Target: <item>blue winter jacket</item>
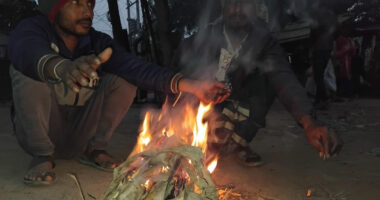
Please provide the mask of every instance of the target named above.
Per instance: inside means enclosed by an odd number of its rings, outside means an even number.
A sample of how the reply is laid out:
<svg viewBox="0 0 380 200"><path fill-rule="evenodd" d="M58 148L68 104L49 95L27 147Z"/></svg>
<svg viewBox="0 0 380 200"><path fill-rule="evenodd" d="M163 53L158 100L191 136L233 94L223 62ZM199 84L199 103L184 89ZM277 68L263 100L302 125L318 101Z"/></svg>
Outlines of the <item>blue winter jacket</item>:
<svg viewBox="0 0 380 200"><path fill-rule="evenodd" d="M54 29L53 25L49 23L48 18L44 16L35 16L21 21L11 33L10 38L9 52L11 61L15 69L21 72L27 76L39 81L42 81L39 76L37 70L37 63L42 56L48 54L56 54L57 49L59 55L65 58L73 60L84 55L98 54L108 47L112 47L113 53L110 59L98 69L101 71L115 74L123 78L127 81L143 89L153 89L168 93L171 92L170 86L171 80L176 74L168 68L161 67L157 65L141 60L127 52L127 51L108 35L95 30L92 28L87 36L82 36L74 52L70 52L66 47L63 41Z"/></svg>

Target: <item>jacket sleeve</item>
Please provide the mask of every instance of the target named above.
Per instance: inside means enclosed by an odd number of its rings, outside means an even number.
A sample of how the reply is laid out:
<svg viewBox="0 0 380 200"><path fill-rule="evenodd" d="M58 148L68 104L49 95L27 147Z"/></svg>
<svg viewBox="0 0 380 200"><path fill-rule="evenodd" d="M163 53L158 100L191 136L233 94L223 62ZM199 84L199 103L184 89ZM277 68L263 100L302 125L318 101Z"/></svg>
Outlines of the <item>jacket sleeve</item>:
<svg viewBox="0 0 380 200"><path fill-rule="evenodd" d="M141 88L151 90L157 90L163 92L168 93L172 92L171 88L172 82L173 77L175 76L175 72L167 68L156 65L140 59L129 53L120 45L114 40L107 35L96 31L95 35L97 41L95 49L98 49L98 53L107 47L112 47L113 51L111 58L102 67L103 71L115 74L123 78L129 82Z"/></svg>
<svg viewBox="0 0 380 200"><path fill-rule="evenodd" d="M265 72L268 76L268 80L274 89L280 101L284 104L286 108L298 122L301 122L301 117L306 115L310 115L312 111L312 106L311 102L308 98L305 90L298 81L295 75L291 69L289 64L286 59L284 51L282 49L273 38L270 37L267 41L262 55L263 61L266 70Z"/></svg>
<svg viewBox="0 0 380 200"><path fill-rule="evenodd" d="M9 51L9 57L14 67L19 71L27 76L37 80L42 81L41 80L38 74L37 65L38 62L43 55L50 54L56 54L50 47L48 38L46 28L43 23L43 20L39 20L38 21L39 17L35 17L26 19L20 22L15 29L11 32L10 36Z"/></svg>

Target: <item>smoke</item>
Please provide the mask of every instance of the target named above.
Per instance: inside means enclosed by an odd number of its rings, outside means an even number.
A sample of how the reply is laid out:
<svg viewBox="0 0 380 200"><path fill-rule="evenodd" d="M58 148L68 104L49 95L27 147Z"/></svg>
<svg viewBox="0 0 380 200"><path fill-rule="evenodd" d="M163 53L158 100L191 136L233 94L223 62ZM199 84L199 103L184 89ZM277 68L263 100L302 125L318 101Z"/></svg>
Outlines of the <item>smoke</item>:
<svg viewBox="0 0 380 200"><path fill-rule="evenodd" d="M248 16L250 23L254 25L255 31L254 40L257 44L248 44L242 47L241 51L245 51L233 65L244 66L244 73L250 74L258 69L262 72L267 72L275 70L276 65L287 65L286 54L281 50L278 51L280 55L272 55L263 62L258 59L252 58L256 55L258 58L263 49L256 49L266 46L277 48L275 44L262 44L268 41L273 37L271 32L278 32L285 29L287 24L299 21L305 21L312 33L309 36L313 42L312 48L331 49L333 39L337 26L337 17L333 10L327 6L321 4L320 1L298 0L253 0L256 4L252 16ZM186 75L190 75L198 79L214 79L219 63L220 44L225 44L225 39L221 29L216 30L211 33L208 27L218 24L223 23L223 18L221 13L219 18L214 18L215 9L221 7L221 1L206 1L198 22L198 29L196 34L186 39L181 46L176 60L173 64L174 67L180 67L180 71ZM267 23L262 26L257 24L263 24ZM277 59L281 57L284 59Z"/></svg>

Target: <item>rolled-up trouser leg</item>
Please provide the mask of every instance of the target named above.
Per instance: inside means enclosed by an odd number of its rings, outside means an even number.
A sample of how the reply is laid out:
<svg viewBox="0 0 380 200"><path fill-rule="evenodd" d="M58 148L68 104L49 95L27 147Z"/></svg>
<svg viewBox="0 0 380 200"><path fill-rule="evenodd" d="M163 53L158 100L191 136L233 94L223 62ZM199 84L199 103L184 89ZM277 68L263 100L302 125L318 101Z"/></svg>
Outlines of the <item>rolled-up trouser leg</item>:
<svg viewBox="0 0 380 200"><path fill-rule="evenodd" d="M136 94L136 87L116 75L106 74L102 78L99 86L93 95L88 101L85 106L75 109L74 113L71 113L69 132L66 141L66 148L61 150L61 156L69 158L73 157L85 151L89 144L93 148L105 149L107 143L115 129L128 110Z"/></svg>
<svg viewBox="0 0 380 200"><path fill-rule="evenodd" d="M247 120L241 121L236 123L235 128L235 132L232 137L235 141L243 145L246 145L250 143L256 135L259 129L264 128L266 123L266 116L270 108L270 106L265 98L259 98L251 97L250 100L249 108L250 112L250 115Z"/></svg>
<svg viewBox="0 0 380 200"><path fill-rule="evenodd" d="M50 88L46 83L34 80L24 75L12 67L10 69L10 75L12 80L13 98L15 110L15 134L21 146L25 151L33 156L40 156L53 155L55 146L49 138L49 126L52 109L57 109L57 105L54 103Z"/></svg>
<svg viewBox="0 0 380 200"><path fill-rule="evenodd" d="M235 123L235 132L231 137L237 142L244 144L249 144L253 139L256 135L257 131L261 128L265 127L266 116L275 98L275 93L272 87L269 83L265 75L261 74L256 74L251 77L249 82L239 91L240 93L236 96L236 100L247 106L247 109L249 109L249 116L247 120L242 121Z"/></svg>

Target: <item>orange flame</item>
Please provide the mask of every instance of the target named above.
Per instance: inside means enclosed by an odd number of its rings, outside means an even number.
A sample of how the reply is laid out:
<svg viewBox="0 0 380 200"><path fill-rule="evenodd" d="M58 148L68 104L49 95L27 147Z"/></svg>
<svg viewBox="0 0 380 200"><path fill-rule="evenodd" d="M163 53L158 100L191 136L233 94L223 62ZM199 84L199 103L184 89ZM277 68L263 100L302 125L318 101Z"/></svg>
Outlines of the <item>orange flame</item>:
<svg viewBox="0 0 380 200"><path fill-rule="evenodd" d="M144 186L147 192L148 191L149 191L152 186L152 182L149 178L145 183Z"/></svg>
<svg viewBox="0 0 380 200"><path fill-rule="evenodd" d="M207 122L203 123L203 119L205 115L211 108L211 104L210 104L206 106L205 105L201 103L199 107L198 112L196 118L196 123L193 128L193 139L192 146L200 147L201 148L203 153L205 153L207 146L207 134L208 124Z"/></svg>
<svg viewBox="0 0 380 200"><path fill-rule="evenodd" d="M169 138L169 137L173 136L175 132L172 128L172 126L168 126L171 128L167 129L165 127L162 131L162 136L165 136Z"/></svg>
<svg viewBox="0 0 380 200"><path fill-rule="evenodd" d="M191 105L186 105L185 109L182 116L177 116L180 118L168 118L169 111L164 108L162 109L161 113L147 112L141 127L141 131L138 138L137 143L132 155L146 151L153 144L161 144L162 138L163 137L171 138L170 137L174 136L182 141L182 144L195 146L200 148L204 154L207 148L208 128L208 122L203 122L205 116L211 109L212 104L206 105L201 103L199 106L197 111L193 109ZM160 146L155 147L160 149ZM159 136L153 138L152 136Z"/></svg>
<svg viewBox="0 0 380 200"><path fill-rule="evenodd" d="M216 157L208 166L207 168L211 175L213 173L217 166L218 161L218 157Z"/></svg>
<svg viewBox="0 0 380 200"><path fill-rule="evenodd" d="M150 134L149 122L150 120L150 114L151 113L147 112L144 119L142 130L139 135L137 144L138 146L138 150L139 152L143 152L149 144L152 139L151 135Z"/></svg>
<svg viewBox="0 0 380 200"><path fill-rule="evenodd" d="M161 172L164 173L165 173L169 172L170 168L169 166L162 166Z"/></svg>

